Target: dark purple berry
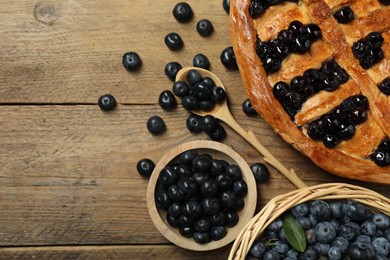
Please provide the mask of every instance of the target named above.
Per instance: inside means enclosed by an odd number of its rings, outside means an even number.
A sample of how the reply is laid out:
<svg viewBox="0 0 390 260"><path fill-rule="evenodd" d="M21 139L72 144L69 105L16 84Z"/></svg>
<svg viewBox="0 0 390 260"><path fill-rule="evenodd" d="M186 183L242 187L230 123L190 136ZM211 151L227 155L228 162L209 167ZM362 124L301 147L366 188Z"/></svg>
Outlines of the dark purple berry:
<svg viewBox="0 0 390 260"><path fill-rule="evenodd" d="M226 236L227 232L225 227L223 226L212 226L209 232L210 239L216 241L220 240Z"/></svg>
<svg viewBox="0 0 390 260"><path fill-rule="evenodd" d="M210 67L210 63L208 58L203 54L198 54L194 56L193 61L193 66L195 67L199 67L208 70Z"/></svg>
<svg viewBox="0 0 390 260"><path fill-rule="evenodd" d="M379 90L384 94L386 95L390 95L390 77L388 77L384 79L378 86Z"/></svg>
<svg viewBox="0 0 390 260"><path fill-rule="evenodd" d="M304 26L300 21L296 20L295 20L291 22L288 28L289 31L292 35L297 36L301 34L303 32Z"/></svg>
<svg viewBox="0 0 390 260"><path fill-rule="evenodd" d="M225 219L225 214L221 211L219 211L219 212L209 217L210 221L210 223L214 226L219 226L224 225Z"/></svg>
<svg viewBox="0 0 390 260"><path fill-rule="evenodd" d="M203 101L208 100L211 94L211 88L206 85L205 85L202 81L195 84L192 89L192 95L199 101Z"/></svg>
<svg viewBox="0 0 390 260"><path fill-rule="evenodd" d="M290 87L287 83L280 81L275 84L273 88L273 93L277 100L279 100L281 103L282 101L290 91Z"/></svg>
<svg viewBox="0 0 390 260"><path fill-rule="evenodd" d="M195 69L190 69L192 70L189 70L186 77L187 81L190 85L190 86L194 86L197 83L201 82L203 78L202 77L199 71Z"/></svg>
<svg viewBox="0 0 390 260"><path fill-rule="evenodd" d="M269 53L271 54L267 54L262 61L263 65L264 68L267 73L272 73L276 72L280 69L281 65L281 59L274 53Z"/></svg>
<svg viewBox="0 0 390 260"><path fill-rule="evenodd" d="M190 238L193 236L194 232L194 231L193 227L187 226L180 226L179 228L179 232L183 237Z"/></svg>
<svg viewBox="0 0 390 260"><path fill-rule="evenodd" d="M142 64L142 61L140 57L137 53L133 52L128 52L124 54L122 58L122 63L126 70L130 71L134 71L139 69Z"/></svg>
<svg viewBox="0 0 390 260"><path fill-rule="evenodd" d="M180 204L178 203L174 203L169 207L168 212L169 214L174 217L178 217L182 214L182 210L181 210L182 208Z"/></svg>
<svg viewBox="0 0 390 260"><path fill-rule="evenodd" d="M234 211L228 211L226 212L225 221L225 225L228 227L232 227L236 226L239 220L239 218L238 214Z"/></svg>
<svg viewBox="0 0 390 260"><path fill-rule="evenodd" d="M166 126L165 123L161 117L157 116L153 116L149 118L147 122L147 128L149 131L151 133L155 135L161 134L162 133L166 130Z"/></svg>
<svg viewBox="0 0 390 260"><path fill-rule="evenodd" d="M211 97L211 99L215 101L216 102L222 102L224 101L226 97L226 93L224 89L223 88L219 86L216 86L212 88Z"/></svg>
<svg viewBox="0 0 390 260"><path fill-rule="evenodd" d="M210 238L208 233L204 232L196 232L193 234L193 238L196 243L201 244L205 244L209 242Z"/></svg>
<svg viewBox="0 0 390 260"><path fill-rule="evenodd" d="M321 34L322 35L320 27L316 24L312 23L313 24L307 24L304 28L305 33L310 41L313 42L321 38Z"/></svg>
<svg viewBox="0 0 390 260"><path fill-rule="evenodd" d="M212 159L204 154L201 154L194 158L192 162L192 168L195 172L206 173L210 168L212 163Z"/></svg>
<svg viewBox="0 0 390 260"><path fill-rule="evenodd" d="M201 203L201 206L204 214L209 215L214 215L218 213L220 209L220 202L218 198L214 197L209 197L211 198L204 198Z"/></svg>
<svg viewBox="0 0 390 260"><path fill-rule="evenodd" d="M196 110L199 108L199 101L193 96L186 96L182 98L182 105L185 109L189 111Z"/></svg>
<svg viewBox="0 0 390 260"><path fill-rule="evenodd" d="M250 167L253 174L257 183L263 183L269 180L270 174L268 169L266 165L262 163L255 163L250 166Z"/></svg>
<svg viewBox="0 0 390 260"><path fill-rule="evenodd" d="M217 141L222 141L226 136L226 132L223 126L219 124L218 124L217 128L213 131L210 133L208 133L208 135L212 140Z"/></svg>
<svg viewBox="0 0 390 260"><path fill-rule="evenodd" d="M248 189L246 182L242 179L241 179L234 182L233 185L232 189L235 194L240 197L243 197L247 195Z"/></svg>
<svg viewBox="0 0 390 260"><path fill-rule="evenodd" d="M157 191L155 199L157 209L158 208L159 208L163 209L168 210L169 208L172 204L172 202L169 196L167 191L162 189L158 191Z"/></svg>
<svg viewBox="0 0 390 260"><path fill-rule="evenodd" d="M343 6L345 7L342 7L335 12L333 16L338 22L342 24L346 24L352 21L355 17L353 10L348 6Z"/></svg>
<svg viewBox="0 0 390 260"><path fill-rule="evenodd" d="M262 5L260 1L251 1L249 8L249 12L252 18L257 18L261 16L265 11L266 8Z"/></svg>
<svg viewBox="0 0 390 260"><path fill-rule="evenodd" d="M193 16L193 12L192 9L188 3L184 2L179 2L181 3L176 4L172 11L173 15L177 21L183 23L187 22L191 20Z"/></svg>
<svg viewBox="0 0 390 260"><path fill-rule="evenodd" d="M186 121L186 125L188 130L193 133L200 133L202 130L202 121L203 123L202 117L198 116L199 115L193 114L191 113L188 117Z"/></svg>
<svg viewBox="0 0 390 260"><path fill-rule="evenodd" d="M311 123L310 123L307 130L307 133L310 138L314 140L320 140L324 137L325 133L323 127L322 121L315 121Z"/></svg>
<svg viewBox="0 0 390 260"><path fill-rule="evenodd" d="M115 97L110 94L106 94L101 96L100 96L98 100L98 106L99 106L101 110L106 111L110 111L114 109L116 107L117 103Z"/></svg>
<svg viewBox="0 0 390 260"><path fill-rule="evenodd" d="M233 47L227 47L221 52L220 59L222 63L227 69L231 69L233 70L238 69L237 63L236 62L236 58L234 52Z"/></svg>
<svg viewBox="0 0 390 260"><path fill-rule="evenodd" d="M199 21L198 21L196 29L199 34L204 37L209 36L213 31L213 26L209 19L203 19Z"/></svg>
<svg viewBox="0 0 390 260"><path fill-rule="evenodd" d="M223 8L227 14L229 14L230 8L230 0L223 0L222 3Z"/></svg>
<svg viewBox="0 0 390 260"><path fill-rule="evenodd" d="M249 99L247 99L243 102L242 107L242 108L244 112L247 116L250 116L257 115L257 112L252 105Z"/></svg>
<svg viewBox="0 0 390 260"><path fill-rule="evenodd" d="M142 159L138 162L136 167L138 172L141 176L149 178L151 175L155 167L155 165L153 161L147 158L143 158L145 159Z"/></svg>
<svg viewBox="0 0 390 260"><path fill-rule="evenodd" d="M177 74L182 68L181 64L180 64L177 62L170 62L165 66L165 70L164 70L167 77L173 81L175 80Z"/></svg>
<svg viewBox="0 0 390 260"><path fill-rule="evenodd" d="M325 147L330 148L334 148L340 141L336 136L332 135L325 135L323 139L323 145L324 143Z"/></svg>
<svg viewBox="0 0 390 260"><path fill-rule="evenodd" d="M388 152L380 151L376 151L372 156L372 160L379 166L386 166L390 164L390 153Z"/></svg>
<svg viewBox="0 0 390 260"><path fill-rule="evenodd" d="M175 95L180 98L182 98L188 95L189 95L190 89L190 87L187 82L183 81L177 81L173 83L172 90Z"/></svg>
<svg viewBox="0 0 390 260"><path fill-rule="evenodd" d="M182 48L184 44L183 45L183 41L179 34L173 32L166 35L164 40L167 47L171 50L178 50Z"/></svg>
<svg viewBox="0 0 390 260"><path fill-rule="evenodd" d="M202 125L203 127L203 131L207 132L205 133L210 133L214 131L218 126L218 122L216 118L214 116L210 115L207 115L203 117Z"/></svg>
<svg viewBox="0 0 390 260"><path fill-rule="evenodd" d="M220 191L224 191L229 190L232 184L232 180L225 174L218 174L215 179L218 187Z"/></svg>
<svg viewBox="0 0 390 260"><path fill-rule="evenodd" d="M211 99L206 99L208 100L199 101L199 109L206 112L213 110L213 109L215 106L215 102Z"/></svg>
<svg viewBox="0 0 390 260"><path fill-rule="evenodd" d="M169 90L165 90L159 94L159 103L160 107L166 110L170 110L175 108L177 105L177 103L175 97L171 91Z"/></svg>

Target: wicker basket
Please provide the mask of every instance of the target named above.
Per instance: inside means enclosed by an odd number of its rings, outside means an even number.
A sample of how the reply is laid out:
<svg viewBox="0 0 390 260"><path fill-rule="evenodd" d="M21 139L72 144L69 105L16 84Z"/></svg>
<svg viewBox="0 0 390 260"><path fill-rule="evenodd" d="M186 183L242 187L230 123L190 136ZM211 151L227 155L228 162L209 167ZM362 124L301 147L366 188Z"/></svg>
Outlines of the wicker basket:
<svg viewBox="0 0 390 260"><path fill-rule="evenodd" d="M229 259L245 259L246 256L256 238L265 230L267 226L289 209L299 204L307 201L319 199L323 200L338 199L353 199L365 205L369 208L376 212L380 211L390 216L390 199L387 198L371 190L357 186L341 183L328 183L299 189L276 197L269 201L263 209L259 213L254 216L237 237L230 252Z"/></svg>

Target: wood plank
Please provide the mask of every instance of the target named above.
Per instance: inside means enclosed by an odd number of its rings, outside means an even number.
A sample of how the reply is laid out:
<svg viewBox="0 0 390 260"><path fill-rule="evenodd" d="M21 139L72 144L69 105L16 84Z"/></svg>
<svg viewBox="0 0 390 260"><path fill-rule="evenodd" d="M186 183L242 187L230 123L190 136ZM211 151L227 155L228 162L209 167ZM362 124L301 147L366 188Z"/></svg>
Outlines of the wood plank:
<svg viewBox="0 0 390 260"><path fill-rule="evenodd" d="M211 70L221 77L230 89L231 94L244 100L245 92L238 71L227 71L220 61L220 54L223 49L231 45L227 23L228 17L223 9L220 1L194 1L190 2L195 14L194 19L189 24L180 24L173 18L172 10L177 0L167 0L162 4L157 4L153 1L136 0L128 1L115 0L111 1L84 1L80 0L66 1L55 0L48 2L40 2L29 0L22 1L3 1L0 13L0 50L1 54L0 59L0 102L11 103L19 102L30 103L96 103L99 96L106 93L112 93L120 103L156 103L157 99L150 99L150 93L159 93L164 89L170 89L173 83L164 75L164 66L171 61L178 61L184 66L191 66L193 56L199 52L208 56L212 65ZM126 51L137 51L143 60L143 67L138 73L128 73L121 64L122 56ZM176 52L168 50L164 43L165 35L173 31L180 33L186 46L181 50ZM201 37L196 31L196 22L206 17L212 21L215 31L209 38Z"/></svg>
<svg viewBox="0 0 390 260"><path fill-rule="evenodd" d="M183 142L199 139L209 139L205 134L191 134L185 127L185 120L188 113L182 109L166 112L157 106L147 105L123 105L111 113L104 113L96 106L85 105L81 106L0 106L0 113L0 209L0 227L1 233L0 246L111 244L146 244L167 243L154 226L149 217L146 204L146 192L147 180L140 177L136 171L136 164L142 157L148 157L157 162L164 152ZM348 181L323 172L283 141L258 117L250 118L246 117L239 106L233 106L233 113L246 130L252 129L265 145L289 167L295 168L299 175L310 184L335 181ZM271 168L272 178L269 183L258 185L258 209L276 195L291 191L294 187ZM248 163L263 162L258 153L234 132L227 127L228 137L223 141L244 157ZM167 123L167 132L160 136L152 136L146 129L146 120L153 114L161 115ZM389 196L386 186L368 184L364 185Z"/></svg>
<svg viewBox="0 0 390 260"><path fill-rule="evenodd" d="M227 259L230 249L229 245L220 249L206 252L201 252L186 250L175 246L169 245L136 246L131 245L129 246L74 246L52 247L47 247L5 248L1 249L1 258L8 259L12 258L17 259L89 259L172 259L195 259L193 260L200 259L210 260L219 259Z"/></svg>

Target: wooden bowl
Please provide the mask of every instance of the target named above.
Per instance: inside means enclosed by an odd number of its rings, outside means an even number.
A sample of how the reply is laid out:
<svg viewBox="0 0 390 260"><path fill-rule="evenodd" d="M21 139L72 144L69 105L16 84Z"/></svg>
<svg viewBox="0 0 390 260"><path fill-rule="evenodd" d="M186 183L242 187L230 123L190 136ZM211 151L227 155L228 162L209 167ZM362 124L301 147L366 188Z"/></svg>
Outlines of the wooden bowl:
<svg viewBox="0 0 390 260"><path fill-rule="evenodd" d="M229 147L219 142L200 140L186 143L180 145L171 150L164 155L157 164L149 181L147 192L147 199L149 214L154 224L159 231L166 239L180 247L197 251L204 251L216 249L225 246L234 240L253 216L255 211L257 200L257 190L255 180L250 168L246 162L239 154ZM248 189L248 194L244 197L245 206L242 210L237 212L239 216L239 221L236 226L227 229L227 234L223 239L216 241L211 241L205 244L198 244L191 238L184 238L179 232L178 228L171 227L166 220L165 215L166 211L157 208L155 202L155 190L160 171L166 166L175 162L180 154L189 150L194 150L200 153L205 153L209 154L215 159L223 159L230 163L234 163L239 166L243 174L243 180L247 183Z"/></svg>

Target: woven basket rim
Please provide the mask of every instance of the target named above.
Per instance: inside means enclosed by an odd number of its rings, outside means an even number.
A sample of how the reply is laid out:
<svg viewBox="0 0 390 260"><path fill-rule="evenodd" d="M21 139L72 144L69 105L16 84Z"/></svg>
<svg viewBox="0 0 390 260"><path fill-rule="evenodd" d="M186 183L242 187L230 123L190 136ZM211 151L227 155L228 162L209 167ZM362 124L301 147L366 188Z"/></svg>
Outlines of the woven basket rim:
<svg viewBox="0 0 390 260"><path fill-rule="evenodd" d="M364 204L374 211L380 211L390 216L390 199L370 189L355 185L343 183L325 183L306 187L289 192L275 197L268 202L247 224L237 237L231 249L228 259L245 259L248 252L255 239L261 234L270 223L280 216L286 211L294 206L307 201L319 199L323 200L352 199Z"/></svg>

